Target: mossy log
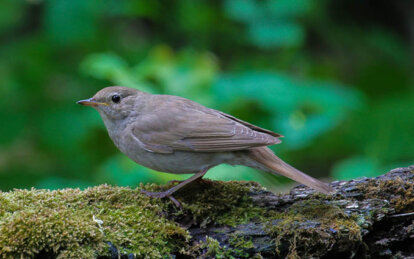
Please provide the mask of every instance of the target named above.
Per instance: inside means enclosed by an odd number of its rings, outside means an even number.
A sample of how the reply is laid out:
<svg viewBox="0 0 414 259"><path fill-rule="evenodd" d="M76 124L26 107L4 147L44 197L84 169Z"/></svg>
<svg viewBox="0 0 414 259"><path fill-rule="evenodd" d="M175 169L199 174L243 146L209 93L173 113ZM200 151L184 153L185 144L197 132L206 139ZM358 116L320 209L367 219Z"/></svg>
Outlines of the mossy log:
<svg viewBox="0 0 414 259"><path fill-rule="evenodd" d="M336 193L332 195L319 194L304 186L295 187L288 194L276 195L251 182L221 182L205 180L198 181L177 193L176 198L183 204L183 209L178 209L167 199L151 199L141 194L140 189L159 190L170 186L147 185L134 189L104 185L86 189L42 190L16 190L9 192L0 192L0 258L199 258L353 258L401 258L414 257L414 166L407 168L399 168L377 178L365 178L349 181L338 181L333 183Z"/></svg>

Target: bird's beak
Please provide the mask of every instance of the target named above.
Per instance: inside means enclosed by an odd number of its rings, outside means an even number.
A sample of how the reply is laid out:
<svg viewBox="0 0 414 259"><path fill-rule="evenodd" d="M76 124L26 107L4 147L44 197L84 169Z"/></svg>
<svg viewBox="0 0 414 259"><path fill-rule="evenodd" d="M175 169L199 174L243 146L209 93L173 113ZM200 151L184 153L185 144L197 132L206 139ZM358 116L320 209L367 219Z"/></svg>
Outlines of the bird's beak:
<svg viewBox="0 0 414 259"><path fill-rule="evenodd" d="M109 104L101 102L97 102L92 98L88 98L90 99L81 100L77 102L77 104L81 104L82 105L96 107L100 105L104 105L106 106Z"/></svg>

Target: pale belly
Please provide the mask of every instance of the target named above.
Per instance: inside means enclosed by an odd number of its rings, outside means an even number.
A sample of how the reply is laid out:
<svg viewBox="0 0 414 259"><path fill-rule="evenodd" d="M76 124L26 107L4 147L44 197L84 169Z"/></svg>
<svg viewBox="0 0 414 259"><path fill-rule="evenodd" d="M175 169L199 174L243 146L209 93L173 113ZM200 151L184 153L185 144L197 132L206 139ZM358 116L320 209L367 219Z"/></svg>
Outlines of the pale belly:
<svg viewBox="0 0 414 259"><path fill-rule="evenodd" d="M210 168L223 163L228 163L234 159L234 154L230 152L214 153L176 151L171 154L166 154L150 152L142 148L138 145L122 145L123 147L128 146L128 148L122 148L115 142L118 148L127 156L137 163L141 165L157 171L178 174L190 174L199 172L207 168Z"/></svg>
<svg viewBox="0 0 414 259"><path fill-rule="evenodd" d="M130 158L139 164L157 171L177 174L181 174L196 173L201 171L207 168L210 168L224 162L220 159L212 159L212 154L199 153L183 152L175 152L172 154L162 154L152 153L148 154L149 152L145 150L139 154L127 154Z"/></svg>

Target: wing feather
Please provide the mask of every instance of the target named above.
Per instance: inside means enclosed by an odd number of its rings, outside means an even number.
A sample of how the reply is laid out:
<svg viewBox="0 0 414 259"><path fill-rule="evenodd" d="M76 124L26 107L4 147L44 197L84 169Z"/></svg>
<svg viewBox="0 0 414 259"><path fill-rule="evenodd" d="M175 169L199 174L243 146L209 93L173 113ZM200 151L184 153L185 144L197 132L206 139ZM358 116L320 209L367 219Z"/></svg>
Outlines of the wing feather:
<svg viewBox="0 0 414 259"><path fill-rule="evenodd" d="M165 98L160 106L152 107L142 114L133 125L132 132L134 136L142 147L151 152L164 153L171 153L175 151L210 152L218 152L242 150L254 147L273 145L282 142L278 139L281 135L245 122L222 112L207 108L189 100L178 97L157 95L158 98Z"/></svg>

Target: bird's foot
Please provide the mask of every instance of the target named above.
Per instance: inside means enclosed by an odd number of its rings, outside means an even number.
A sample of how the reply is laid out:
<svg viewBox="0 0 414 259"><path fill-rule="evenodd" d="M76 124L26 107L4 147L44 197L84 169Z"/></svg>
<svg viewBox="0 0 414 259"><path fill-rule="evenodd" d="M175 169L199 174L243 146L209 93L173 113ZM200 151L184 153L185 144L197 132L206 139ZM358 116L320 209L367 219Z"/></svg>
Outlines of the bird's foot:
<svg viewBox="0 0 414 259"><path fill-rule="evenodd" d="M182 207L182 206L168 191L160 192L152 192L144 190L141 190L141 194L142 193L149 197L154 198L163 198L168 197L177 207L181 209Z"/></svg>
<svg viewBox="0 0 414 259"><path fill-rule="evenodd" d="M154 198L164 198L170 195L169 194L167 191L163 192L152 192L144 190L141 190L141 194L142 193L149 197Z"/></svg>

